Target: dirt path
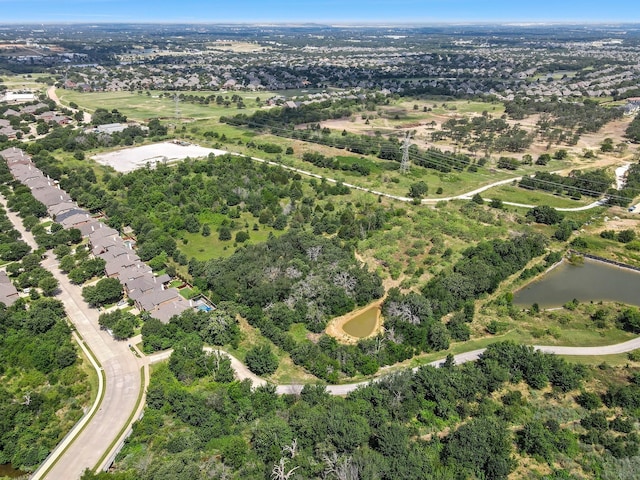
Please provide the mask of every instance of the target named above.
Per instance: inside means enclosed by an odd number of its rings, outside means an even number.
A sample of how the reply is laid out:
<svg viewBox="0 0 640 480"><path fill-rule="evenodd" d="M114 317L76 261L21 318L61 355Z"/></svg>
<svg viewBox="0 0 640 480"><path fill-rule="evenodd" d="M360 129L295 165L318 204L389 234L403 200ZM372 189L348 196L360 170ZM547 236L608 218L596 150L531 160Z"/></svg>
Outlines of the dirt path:
<svg viewBox="0 0 640 480"><path fill-rule="evenodd" d="M80 110L69 107L63 104L62 103L57 95L55 86L50 86L47 91L47 96L56 103L59 107L63 108L67 108L75 113ZM90 124L92 120L91 114L83 110L83 123Z"/></svg>

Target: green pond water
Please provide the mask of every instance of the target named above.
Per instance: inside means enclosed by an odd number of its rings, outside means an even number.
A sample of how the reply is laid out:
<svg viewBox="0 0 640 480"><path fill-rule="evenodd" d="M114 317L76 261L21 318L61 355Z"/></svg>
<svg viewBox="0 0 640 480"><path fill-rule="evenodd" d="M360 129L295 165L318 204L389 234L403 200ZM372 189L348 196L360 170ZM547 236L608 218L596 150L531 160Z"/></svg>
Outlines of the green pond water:
<svg viewBox="0 0 640 480"><path fill-rule="evenodd" d="M628 269L621 268L586 258L583 265L574 265L564 262L540 278L532 282L514 294L513 304L527 306L537 303L541 308L551 308L561 306L575 298L582 302L614 301L631 305L640 306L640 272Z"/></svg>
<svg viewBox="0 0 640 480"><path fill-rule="evenodd" d="M343 325L343 330L348 334L354 337L361 338L367 337L369 335L374 331L376 325L379 308L377 304L364 310Z"/></svg>
<svg viewBox="0 0 640 480"><path fill-rule="evenodd" d="M4 477L15 478L22 477L27 475L27 473L15 469L9 464L0 464L0 478Z"/></svg>

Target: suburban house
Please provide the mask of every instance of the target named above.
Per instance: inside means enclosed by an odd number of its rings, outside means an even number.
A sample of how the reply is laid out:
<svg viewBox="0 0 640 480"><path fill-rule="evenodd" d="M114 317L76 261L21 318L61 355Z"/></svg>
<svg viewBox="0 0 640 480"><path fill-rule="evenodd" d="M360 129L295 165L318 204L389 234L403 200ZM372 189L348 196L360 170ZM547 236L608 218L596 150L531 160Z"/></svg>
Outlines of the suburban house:
<svg viewBox="0 0 640 480"><path fill-rule="evenodd" d="M11 306L19 298L17 290L8 277L5 271L0 271L0 303L2 303L6 306Z"/></svg>
<svg viewBox="0 0 640 480"><path fill-rule="evenodd" d="M157 319L164 323L168 323L173 316L178 315L191 308L193 308L191 302L180 297L173 301L166 303L160 305L153 310L149 312L152 317Z"/></svg>
<svg viewBox="0 0 640 480"><path fill-rule="evenodd" d="M29 165L17 164L9 167L14 177L19 181L23 183L27 180L31 178L45 178L42 173L37 169Z"/></svg>
<svg viewBox="0 0 640 480"><path fill-rule="evenodd" d="M15 147L11 147L2 151L0 151L0 155L2 155L10 169L14 164L30 165L32 164L31 157L23 151Z"/></svg>
<svg viewBox="0 0 640 480"><path fill-rule="evenodd" d="M105 273L107 277L117 277L120 272L124 269L135 265L141 262L140 258L134 253L129 254L125 255L114 258L105 259L106 263L105 268Z"/></svg>
<svg viewBox="0 0 640 480"><path fill-rule="evenodd" d="M116 247L120 247L124 248L124 243L120 237L116 235L111 235L109 236L101 237L91 241L92 252L95 256L99 256L107 251L111 248Z"/></svg>
<svg viewBox="0 0 640 480"><path fill-rule="evenodd" d="M64 202L57 204L48 207L48 212L51 217L55 220L59 214L78 208L74 202L70 201L71 202Z"/></svg>
<svg viewBox="0 0 640 480"><path fill-rule="evenodd" d="M151 292L164 290L163 283L156 277L149 273L133 279L129 279L124 282L123 283L126 295L134 301Z"/></svg>
<svg viewBox="0 0 640 480"><path fill-rule="evenodd" d="M146 293L135 301L136 307L141 310L151 311L163 304L182 299L177 289L173 288L157 290Z"/></svg>
<svg viewBox="0 0 640 480"><path fill-rule="evenodd" d="M92 218L87 211L80 211L83 213L73 213L67 216L63 219L57 220L56 221L61 224L65 229L76 228L76 226L84 223L91 222Z"/></svg>
<svg viewBox="0 0 640 480"><path fill-rule="evenodd" d="M94 256L105 260L105 276L113 278L118 278L128 296L140 311L147 311L153 317L167 324L173 316L195 307L192 301L185 300L176 289L166 287L172 278L168 275L154 276L152 269L142 261L131 247L132 242L123 240L118 231L95 219L85 210L79 207L57 183L44 176L42 172L31 163L31 158L20 149L10 148L0 153L5 158L13 176L31 189L33 196L47 206L49 214L66 229L76 228L88 239ZM0 302L3 298L12 303L18 298L16 289L8 280L5 273L6 283L0 277Z"/></svg>
<svg viewBox="0 0 640 480"><path fill-rule="evenodd" d="M75 215L87 216L90 214L85 210L77 207L73 207L69 209L54 216L54 221L61 223L67 220L71 217Z"/></svg>
<svg viewBox="0 0 640 480"><path fill-rule="evenodd" d="M100 226L95 228L89 235L89 240L92 246L95 246L95 242L101 238L112 237L119 237L118 231L112 228L107 226L103 222L98 222Z"/></svg>
<svg viewBox="0 0 640 480"><path fill-rule="evenodd" d="M12 126L3 126L5 127L0 127L0 135L5 135L8 139L13 139L17 138L17 132L19 131L15 130Z"/></svg>
<svg viewBox="0 0 640 480"><path fill-rule="evenodd" d="M131 267L127 267L121 270L118 275L118 278L122 284L128 280L135 279L148 274L152 273L152 269L147 265L141 262Z"/></svg>
<svg viewBox="0 0 640 480"><path fill-rule="evenodd" d="M55 187L50 187L32 191L33 196L38 200L48 207L49 206L72 201L71 197L63 190Z"/></svg>

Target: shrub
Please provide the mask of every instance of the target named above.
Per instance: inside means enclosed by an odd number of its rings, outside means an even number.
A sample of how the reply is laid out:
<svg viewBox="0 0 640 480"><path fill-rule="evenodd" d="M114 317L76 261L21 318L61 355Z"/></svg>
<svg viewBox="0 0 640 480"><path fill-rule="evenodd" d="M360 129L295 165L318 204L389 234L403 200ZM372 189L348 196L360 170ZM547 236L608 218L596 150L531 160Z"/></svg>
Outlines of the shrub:
<svg viewBox="0 0 640 480"><path fill-rule="evenodd" d="M248 368L254 373L258 375L268 375L276 371L278 367L278 359L272 351L270 346L266 345L264 346L254 347L247 352L245 359Z"/></svg>

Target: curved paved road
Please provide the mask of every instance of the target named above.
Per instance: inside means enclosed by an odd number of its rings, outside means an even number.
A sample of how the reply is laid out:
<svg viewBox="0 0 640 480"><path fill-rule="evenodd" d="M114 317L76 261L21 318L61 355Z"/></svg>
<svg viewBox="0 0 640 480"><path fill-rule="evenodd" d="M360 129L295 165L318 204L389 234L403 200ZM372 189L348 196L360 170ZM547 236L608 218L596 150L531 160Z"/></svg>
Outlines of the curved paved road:
<svg viewBox="0 0 640 480"><path fill-rule="evenodd" d="M141 412L144 402L138 403L142 388L141 368L147 368L146 359L136 357L125 342L117 342L98 326L98 311L89 307L82 299L80 286L71 284L66 276L59 271L57 259L47 258L41 264L49 270L60 283L58 298L63 302L68 317L73 324L77 332L92 351L102 368L105 377L104 394L94 416L90 419L91 409L74 427L31 478L67 479L71 480L79 478L86 468L94 468L105 453L127 425L130 415L137 409ZM37 246L32 234L26 231L16 213L6 209L6 199L0 195L0 201L7 211L7 215L26 243L36 250ZM99 467L103 468L111 455L112 451ZM144 377L148 382L148 373ZM53 464L51 470L45 472Z"/></svg>
<svg viewBox="0 0 640 480"><path fill-rule="evenodd" d="M512 183L521 180L520 176L494 182L465 193L450 197L426 198L421 200L421 204L426 205L431 204L435 204L442 201L450 201L459 199L466 200L470 199L476 194L481 193L495 187ZM304 170L284 165L279 163L256 157L248 157L253 160L262 163L275 166L307 176L319 179L323 179L330 183L339 183L336 179L330 178ZM348 183L342 181L342 184L349 188L373 194L382 197L404 202L413 202L414 198L395 195L378 191ZM606 200L600 199L588 205L578 207L564 208L555 208L559 211L569 212L589 210L606 204ZM538 205L526 204L504 201L503 204L513 206L527 208L533 208ZM247 156L236 152L223 151L226 153L239 156ZM485 198L486 203L492 200Z"/></svg>
<svg viewBox="0 0 640 480"><path fill-rule="evenodd" d="M66 108L70 110L75 113L79 110L62 104L62 103L57 95L55 86L50 86L47 90L47 97L54 101L59 107ZM83 123L90 124L92 120L92 115L84 110L83 113Z"/></svg>
<svg viewBox="0 0 640 480"><path fill-rule="evenodd" d="M70 319L102 365L106 379L106 392L95 415L91 418L93 407L56 448L42 466L33 474L32 479L41 479L51 464L56 463L45 477L56 479L61 478L70 479L79 478L84 469L95 467L100 460L99 470L107 466L118 450L132 426L129 421L132 411L134 421L140 416L144 405L144 391L141 387L141 370L145 372L145 388L149 381L148 364L168 359L171 352L167 351L148 357L136 357L126 343L114 341L107 333L100 330L97 322L98 312L88 306L81 298L81 288L70 283L67 277L59 271L57 261L52 258L43 262L43 266L50 269L61 285L59 298L63 301ZM568 355L602 355L627 352L640 347L640 338L622 344L605 347L556 347L536 346L540 351ZM507 184L522 177L516 177L495 182L472 191L453 197L421 200L423 204L456 199L466 199L496 186ZM254 374L239 360L225 352L230 358L238 379L249 379L256 385L263 385L268 383ZM344 395L367 383L366 381L352 384L327 386L327 390L333 395ZM32 235L23 228L22 223L13 212L8 212L9 217L23 237L33 248L37 248ZM412 198L396 196L350 184L344 183L347 187L406 202L413 201ZM253 160L277 166L319 179L324 177L299 169L251 156ZM455 362L460 363L476 360L484 350L477 350L454 356ZM303 384L276 385L276 391L281 394L299 393ZM557 210L570 211L586 210L602 205L601 200L586 206ZM61 104L55 93L55 87L51 87L47 93L56 103ZM503 203L530 208L534 205L528 205L505 202ZM430 364L438 367L444 360L438 360ZM337 183L335 179L326 178L328 182ZM0 197L0 201L6 205L5 199Z"/></svg>
<svg viewBox="0 0 640 480"><path fill-rule="evenodd" d="M573 356L592 356L620 354L640 349L640 337L618 344L606 346L594 347L540 346L536 345L532 347L544 353ZM265 386L268 382L253 373L238 359L224 350L217 348L205 347L206 351L218 351L229 357L238 379L243 380L248 379L252 381L254 386ZM339 385L327 385L326 390L333 395L345 395L368 383L380 381L385 376L384 374L371 380ZM473 361L478 360L485 350L484 348L458 354L454 356L455 365ZM284 384L276 386L276 393L281 394L298 394L305 384ZM166 361L170 356L173 350L166 350L147 357L151 364ZM447 358L443 358L429 363L432 367L440 367ZM421 367L414 367L412 371L416 371Z"/></svg>

